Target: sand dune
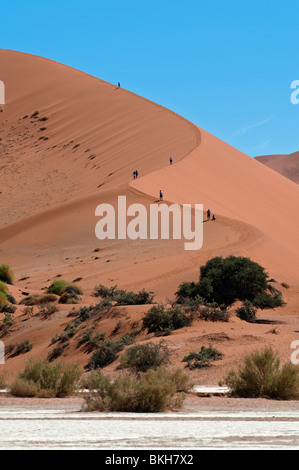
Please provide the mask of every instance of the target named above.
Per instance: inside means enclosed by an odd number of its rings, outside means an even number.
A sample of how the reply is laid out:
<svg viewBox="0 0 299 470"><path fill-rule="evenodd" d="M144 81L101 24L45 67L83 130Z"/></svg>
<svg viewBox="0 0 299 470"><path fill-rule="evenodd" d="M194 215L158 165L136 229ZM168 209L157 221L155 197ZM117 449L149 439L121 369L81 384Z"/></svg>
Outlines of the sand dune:
<svg viewBox="0 0 299 470"><path fill-rule="evenodd" d="M289 155L268 155L264 156L256 157L256 160L272 169L281 174L295 183L299 184L299 152L296 152Z"/></svg>
<svg viewBox="0 0 299 470"><path fill-rule="evenodd" d="M172 347L177 350L176 361L192 347L201 346L206 339L202 332L230 335L232 329L236 329L235 337L224 345L227 356L226 368L235 363L245 345L251 348L269 341L278 345L286 358L289 353L289 344L295 333L294 316L298 313L299 259L299 226L298 222L299 188L291 181L238 151L185 119L162 107L132 93L68 67L37 57L9 51L0 51L1 79L5 82L7 101L0 115L0 146L1 170L0 197L0 261L10 264L16 274L16 285L12 290L18 301L24 292L43 292L55 278L64 278L69 281L79 278L85 293L83 303L87 305L94 302L91 294L95 285L100 283L135 290L144 288L155 291L157 302L171 299L181 281L197 280L200 266L213 256L237 254L248 256L261 263L278 283L288 281L292 288L286 293L289 303L287 313L292 319L279 338L275 335L269 336L268 326L259 330L236 320L233 325L195 325L192 329L193 343L189 341L191 331L187 329L171 337ZM216 215L217 221L204 224L204 244L202 250L195 252L184 252L183 241L174 240L132 241L98 241L95 235L95 209L100 202L116 205L118 195L126 195L129 204L139 202L147 207L157 200L161 188L167 202L201 204ZM41 324L39 317L23 318L22 309L18 307L18 323L8 341L16 343L31 337L35 347L28 357L47 357L51 336L65 328L70 308L60 307L60 312L48 322ZM127 327L140 320L145 308L131 308L119 314ZM86 364L86 357L72 343L66 359ZM223 370L213 370L205 375L205 383L217 383ZM8 367L18 371L28 356L9 360ZM118 318L97 327L111 333ZM139 180L132 181L132 172L138 168ZM169 156L174 158L174 165L169 165Z"/></svg>
<svg viewBox="0 0 299 470"><path fill-rule="evenodd" d="M299 260L299 229L297 218L299 203L299 189L291 182L228 145L201 129L201 144L187 158L173 166L152 173L131 184L134 188L155 195L162 189L167 200L179 203L202 203L214 213L245 222L261 231L264 235L264 240L258 238L255 243L243 248L248 255L256 257L267 266L274 274L287 277L295 282L299 282L299 277L297 268Z"/></svg>

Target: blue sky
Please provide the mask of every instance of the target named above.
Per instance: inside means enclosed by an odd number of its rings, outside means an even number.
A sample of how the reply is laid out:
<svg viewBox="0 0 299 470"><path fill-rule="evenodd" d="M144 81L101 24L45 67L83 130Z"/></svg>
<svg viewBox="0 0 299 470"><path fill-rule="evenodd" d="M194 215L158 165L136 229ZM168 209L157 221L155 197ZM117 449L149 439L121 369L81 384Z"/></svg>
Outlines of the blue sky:
<svg viewBox="0 0 299 470"><path fill-rule="evenodd" d="M299 106L291 103L291 82L299 79L298 57L299 29L296 1L285 0L215 0L210 2L199 0L126 0L84 0L50 0L1 0L0 48L21 51L49 58L77 68L112 83L120 82L123 87L169 108L251 156L299 151Z"/></svg>

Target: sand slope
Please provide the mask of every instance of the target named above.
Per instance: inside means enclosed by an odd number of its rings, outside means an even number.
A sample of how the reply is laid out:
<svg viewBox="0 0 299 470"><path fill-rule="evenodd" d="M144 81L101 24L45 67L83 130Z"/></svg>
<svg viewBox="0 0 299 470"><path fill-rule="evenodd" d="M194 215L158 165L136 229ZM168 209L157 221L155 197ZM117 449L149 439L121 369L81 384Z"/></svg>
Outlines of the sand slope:
<svg viewBox="0 0 299 470"><path fill-rule="evenodd" d="M213 212L234 219L245 222L259 229L264 235L264 240L260 239L243 250L247 255L256 257L268 267L273 274L285 276L298 283L299 279L297 266L299 261L299 228L297 219L299 203L299 188L291 182L228 145L201 129L201 145L186 158L174 166L153 173L131 184L136 188L147 193L156 194L162 189L167 200L182 203L202 203Z"/></svg>

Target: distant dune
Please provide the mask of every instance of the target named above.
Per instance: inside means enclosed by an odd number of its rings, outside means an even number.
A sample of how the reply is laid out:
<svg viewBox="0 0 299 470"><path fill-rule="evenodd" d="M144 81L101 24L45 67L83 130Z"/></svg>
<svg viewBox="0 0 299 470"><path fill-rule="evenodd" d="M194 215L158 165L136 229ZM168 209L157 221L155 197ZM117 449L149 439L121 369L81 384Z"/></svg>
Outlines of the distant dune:
<svg viewBox="0 0 299 470"><path fill-rule="evenodd" d="M295 183L299 184L299 152L296 152L289 155L272 155L256 157L256 160L262 163L272 169L281 174Z"/></svg>

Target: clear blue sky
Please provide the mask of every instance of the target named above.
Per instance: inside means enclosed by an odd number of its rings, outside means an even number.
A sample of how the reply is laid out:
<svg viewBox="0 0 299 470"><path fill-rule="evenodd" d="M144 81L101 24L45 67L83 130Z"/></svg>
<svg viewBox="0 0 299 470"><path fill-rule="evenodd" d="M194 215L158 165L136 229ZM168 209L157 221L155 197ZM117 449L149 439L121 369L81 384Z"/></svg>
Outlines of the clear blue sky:
<svg viewBox="0 0 299 470"><path fill-rule="evenodd" d="M299 150L299 106L291 105L291 82L299 79L298 57L299 27L297 2L288 0L217 0L209 2L200 0L104 0L1 0L1 19L0 42L1 48L21 51L49 58L74 67L113 83L120 81L123 87L169 108L251 156L278 153L290 153Z"/></svg>

